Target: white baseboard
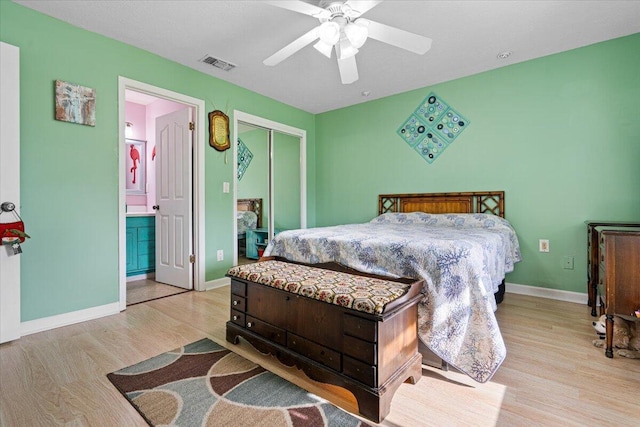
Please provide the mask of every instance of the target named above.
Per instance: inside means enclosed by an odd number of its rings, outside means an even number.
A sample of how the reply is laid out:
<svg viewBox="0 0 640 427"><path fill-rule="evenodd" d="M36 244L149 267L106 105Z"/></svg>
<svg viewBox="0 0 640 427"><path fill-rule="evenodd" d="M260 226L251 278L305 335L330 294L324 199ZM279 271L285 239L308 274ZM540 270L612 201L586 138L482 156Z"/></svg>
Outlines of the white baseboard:
<svg viewBox="0 0 640 427"><path fill-rule="evenodd" d="M204 290L206 291L218 288L225 286L230 285L230 278L226 277L222 277L224 278L217 279L210 281L205 282L205 288Z"/></svg>
<svg viewBox="0 0 640 427"><path fill-rule="evenodd" d="M24 336L52 329L99 318L110 315L120 313L119 302L108 304L53 316L22 322L21 323L21 335Z"/></svg>
<svg viewBox="0 0 640 427"><path fill-rule="evenodd" d="M509 283L505 283L506 287L506 293L511 293L545 298L587 305L588 296L586 292L584 293L568 291L546 288L524 285Z"/></svg>
<svg viewBox="0 0 640 427"><path fill-rule="evenodd" d="M20 328L21 336L24 336L77 323L91 320L110 315L120 313L119 302L109 304L90 308L34 320L22 322ZM527 295L564 301L582 304L587 304L587 294L583 293L567 291L524 285L510 283L506 283L506 292L509 293ZM230 284L230 279L226 277L205 282L205 290L209 290L226 286Z"/></svg>

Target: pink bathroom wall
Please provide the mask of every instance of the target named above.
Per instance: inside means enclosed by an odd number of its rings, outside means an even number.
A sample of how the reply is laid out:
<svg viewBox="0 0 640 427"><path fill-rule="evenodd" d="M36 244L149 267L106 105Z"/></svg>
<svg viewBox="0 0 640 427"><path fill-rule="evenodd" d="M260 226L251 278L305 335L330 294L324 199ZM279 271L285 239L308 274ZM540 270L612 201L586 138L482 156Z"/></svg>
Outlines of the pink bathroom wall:
<svg viewBox="0 0 640 427"><path fill-rule="evenodd" d="M127 101L125 105L125 121L134 124L131 128L131 135L129 138L140 140L146 140L147 129L146 128L146 106Z"/></svg>
<svg viewBox="0 0 640 427"><path fill-rule="evenodd" d="M146 212L153 212L152 207L155 203L156 176L155 171L155 157L153 153L156 144L155 137L155 121L157 117L188 107L182 104L160 98L147 105L142 105L127 101L126 103L125 120L132 123L131 134L130 138L147 141L146 163L147 167L146 173L147 191L147 195L126 195L127 206L146 206Z"/></svg>
<svg viewBox="0 0 640 427"><path fill-rule="evenodd" d="M146 106L127 101L125 104L125 121L132 123L133 127L130 127L130 134L127 138L142 140L146 140L147 129L146 124ZM148 205L148 199L146 195L127 195L126 198L127 207L132 206L144 206ZM149 177L148 169L147 171L147 177Z"/></svg>

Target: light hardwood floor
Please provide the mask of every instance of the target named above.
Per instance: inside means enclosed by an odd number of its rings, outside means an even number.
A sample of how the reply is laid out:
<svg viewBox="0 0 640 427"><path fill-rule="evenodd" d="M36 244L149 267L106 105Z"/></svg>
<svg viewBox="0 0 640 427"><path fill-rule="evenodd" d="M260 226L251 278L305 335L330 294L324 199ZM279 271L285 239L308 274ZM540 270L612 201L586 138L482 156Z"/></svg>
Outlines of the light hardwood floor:
<svg viewBox="0 0 640 427"><path fill-rule="evenodd" d="M508 294L497 314L508 352L506 360L490 382L479 384L457 372L424 367L422 379L415 385L403 384L395 395L389 415L381 425L389 426L588 426L638 425L640 421L640 361L617 357L609 359L590 343L596 337L591 324L592 320L587 306L539 298ZM353 412L356 408L353 396L341 389L312 382L295 369L285 367L272 357L260 354L245 342L233 347L225 341L225 323L229 314L229 286L206 292L190 292L132 306L123 313L24 337L17 341L0 345L0 421L3 426L146 426L145 422L106 379L106 374L204 337L208 337L259 363L295 383Z"/></svg>

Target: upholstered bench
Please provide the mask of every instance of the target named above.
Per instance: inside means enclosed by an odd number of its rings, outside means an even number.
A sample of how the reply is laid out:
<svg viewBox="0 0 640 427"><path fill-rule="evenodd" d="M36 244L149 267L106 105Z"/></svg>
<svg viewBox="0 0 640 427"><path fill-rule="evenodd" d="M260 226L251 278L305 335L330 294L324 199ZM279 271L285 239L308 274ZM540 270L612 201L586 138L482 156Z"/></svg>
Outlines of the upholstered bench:
<svg viewBox="0 0 640 427"><path fill-rule="evenodd" d="M421 377L421 357L418 352L417 335L417 303L421 296L422 281L407 279L392 279L368 275L336 265L311 266L275 260L269 260L231 268L227 274L231 279L231 318L227 325L226 340L236 344L240 336L262 352L274 354L283 364L300 367L311 379L340 386L352 392L358 402L360 414L379 423L389 413L392 396L404 381L417 382Z"/></svg>

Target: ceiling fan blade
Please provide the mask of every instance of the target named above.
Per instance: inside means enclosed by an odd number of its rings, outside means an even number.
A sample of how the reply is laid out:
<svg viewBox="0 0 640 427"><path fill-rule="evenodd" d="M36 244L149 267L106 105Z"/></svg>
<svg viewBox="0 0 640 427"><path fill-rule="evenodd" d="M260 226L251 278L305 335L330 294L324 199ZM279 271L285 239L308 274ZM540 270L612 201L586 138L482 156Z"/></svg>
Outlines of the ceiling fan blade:
<svg viewBox="0 0 640 427"><path fill-rule="evenodd" d="M352 16L354 19L362 15L383 1L384 0L348 0L345 4L351 8L354 12Z"/></svg>
<svg viewBox="0 0 640 427"><path fill-rule="evenodd" d="M282 1L274 0L267 0L269 1L264 1L264 3L277 7L289 10L307 15L318 18L323 17L330 17L330 12L324 9L302 1L296 1L286 0Z"/></svg>
<svg viewBox="0 0 640 427"><path fill-rule="evenodd" d="M373 21L369 21L368 30L368 37L418 54L425 54L431 47L432 39L393 27Z"/></svg>
<svg viewBox="0 0 640 427"><path fill-rule="evenodd" d="M338 65L342 83L345 84L350 84L358 80L359 78L355 56L350 57L345 59L338 59Z"/></svg>
<svg viewBox="0 0 640 427"><path fill-rule="evenodd" d="M311 30L275 53L263 61L263 64L270 66L274 66L303 48L314 41L318 38L318 27L316 27Z"/></svg>

